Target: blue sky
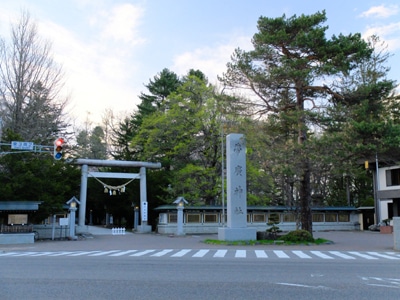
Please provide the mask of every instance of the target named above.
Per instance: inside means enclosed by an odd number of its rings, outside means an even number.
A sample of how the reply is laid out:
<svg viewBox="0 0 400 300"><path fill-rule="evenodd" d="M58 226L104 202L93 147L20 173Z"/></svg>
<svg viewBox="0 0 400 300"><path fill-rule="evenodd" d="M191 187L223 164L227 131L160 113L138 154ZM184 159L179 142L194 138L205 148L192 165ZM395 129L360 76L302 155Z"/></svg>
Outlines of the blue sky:
<svg viewBox="0 0 400 300"><path fill-rule="evenodd" d="M256 32L257 19L261 16L274 17L310 14L326 9L327 16L328 36L360 32L365 37L376 34L387 43L389 50L393 55L390 60L391 71L388 77L400 82L400 4L394 0L349 0L345 1L299 0L273 1L267 0L91 0L1 0L0 11L0 35L6 39L9 34L9 24L19 19L21 9L27 9L38 24L39 35L53 42L53 56L63 66L66 83L64 93L70 95L69 112L80 124L88 117L94 124L100 122L106 109L112 109L116 115L131 114L139 103L138 94L147 91L144 85L165 67L180 75L185 75L190 68L199 69L204 72L212 83L217 83L216 77L224 72L226 64L236 47L251 50L251 38Z"/></svg>

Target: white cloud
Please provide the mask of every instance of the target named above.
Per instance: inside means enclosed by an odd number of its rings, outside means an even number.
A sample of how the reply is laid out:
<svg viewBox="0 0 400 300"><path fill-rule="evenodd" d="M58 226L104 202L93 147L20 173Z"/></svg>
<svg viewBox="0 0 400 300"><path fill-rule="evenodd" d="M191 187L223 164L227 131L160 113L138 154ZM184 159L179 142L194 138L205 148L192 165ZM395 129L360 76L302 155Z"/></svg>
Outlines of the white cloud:
<svg viewBox="0 0 400 300"><path fill-rule="evenodd" d="M386 6L384 5L379 5L381 6L376 6L372 7L368 10L360 14L360 17L364 17L369 18L367 17L381 18L385 18L389 17L398 13L399 9L397 5Z"/></svg>
<svg viewBox="0 0 400 300"><path fill-rule="evenodd" d="M378 36L385 41L388 45L388 49L389 51L393 51L399 49L400 49L400 22L396 22L398 23L392 23L387 25L379 26L372 26L368 27L366 31L363 34L364 37L368 37L373 35L377 35Z"/></svg>
<svg viewBox="0 0 400 300"><path fill-rule="evenodd" d="M217 80L217 75L221 76L226 70L226 64L230 62L230 58L236 48L239 47L246 50L250 48L251 44L251 37L234 37L229 43L214 47L206 47L200 48L180 54L173 59L174 63L172 69L178 74L186 74L191 69L198 69L206 75L211 83L215 83Z"/></svg>
<svg viewBox="0 0 400 300"><path fill-rule="evenodd" d="M133 74L136 70L132 64L127 69L127 64L132 46L124 46L124 41L117 41L113 43L105 43L95 37L91 40L82 40L78 38L78 35L50 21L38 25L40 34L53 42L53 53L55 53L55 60L62 65L65 73L66 87L65 94L71 94L70 107L70 113L76 118L80 120L85 120L87 113L90 113L90 119L96 123L100 123L105 110L109 108L113 109L115 113L122 111L127 111L131 112L135 107L134 98L140 93L134 90L129 83Z"/></svg>
<svg viewBox="0 0 400 300"><path fill-rule="evenodd" d="M124 4L115 6L109 11L102 11L101 16L104 18L101 21L102 33L103 37L107 39L111 39L115 41L120 41L134 45L141 44L146 40L139 35L138 26L140 25L140 21L144 14L144 9L139 6L135 6L131 4Z"/></svg>

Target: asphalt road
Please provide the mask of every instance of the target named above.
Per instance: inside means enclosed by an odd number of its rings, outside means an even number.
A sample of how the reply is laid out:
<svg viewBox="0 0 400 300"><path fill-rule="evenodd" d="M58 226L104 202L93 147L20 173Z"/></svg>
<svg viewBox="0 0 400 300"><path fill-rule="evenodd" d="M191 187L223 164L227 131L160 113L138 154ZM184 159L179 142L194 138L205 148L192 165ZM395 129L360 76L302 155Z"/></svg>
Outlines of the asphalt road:
<svg viewBox="0 0 400 300"><path fill-rule="evenodd" d="M131 258L126 256L116 257L50 257L41 256L37 257L4 257L0 259L0 298L5 300L24 299L177 299L328 299L397 299L400 292L400 276L399 261L384 260L370 261L361 260L345 261L327 261L322 259L304 260L266 260L262 261L248 260L206 258L202 259L176 259L169 257L154 258L146 257Z"/></svg>
<svg viewBox="0 0 400 300"><path fill-rule="evenodd" d="M117 299L249 299L253 300L262 299L397 299L400 292L400 252L393 249L393 235L386 235L375 232L316 232L313 237L323 237L333 242L325 245L266 245L246 246L205 244L204 239L217 239L216 235L204 236L194 235L179 237L150 234L128 234L124 236L112 236L104 231L76 241L41 241L25 245L0 245L0 300L36 299L82 299L86 300Z"/></svg>

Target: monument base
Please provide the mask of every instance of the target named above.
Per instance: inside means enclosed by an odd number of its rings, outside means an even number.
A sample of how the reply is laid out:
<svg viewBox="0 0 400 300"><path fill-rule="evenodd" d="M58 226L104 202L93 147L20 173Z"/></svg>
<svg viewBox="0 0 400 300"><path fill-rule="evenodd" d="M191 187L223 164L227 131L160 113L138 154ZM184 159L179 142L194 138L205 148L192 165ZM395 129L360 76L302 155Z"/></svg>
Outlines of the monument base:
<svg viewBox="0 0 400 300"><path fill-rule="evenodd" d="M256 228L249 228L245 227L243 228L237 228L221 227L223 228L218 228L218 239L222 241L239 241L243 240L247 241L252 240L256 240L257 231Z"/></svg>
<svg viewBox="0 0 400 300"><path fill-rule="evenodd" d="M151 233L152 231L152 226L148 225L139 225L137 229L137 233Z"/></svg>

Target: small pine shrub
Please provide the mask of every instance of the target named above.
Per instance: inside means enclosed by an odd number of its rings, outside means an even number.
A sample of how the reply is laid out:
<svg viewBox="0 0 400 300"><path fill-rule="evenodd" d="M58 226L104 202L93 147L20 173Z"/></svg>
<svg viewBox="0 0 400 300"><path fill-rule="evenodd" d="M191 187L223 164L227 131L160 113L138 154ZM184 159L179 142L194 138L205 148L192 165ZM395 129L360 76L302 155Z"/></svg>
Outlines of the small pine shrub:
<svg viewBox="0 0 400 300"><path fill-rule="evenodd" d="M296 231L292 231L285 235L279 238L287 242L291 242L295 243L300 242L314 242L314 240L310 232L309 232L305 230L294 230Z"/></svg>

